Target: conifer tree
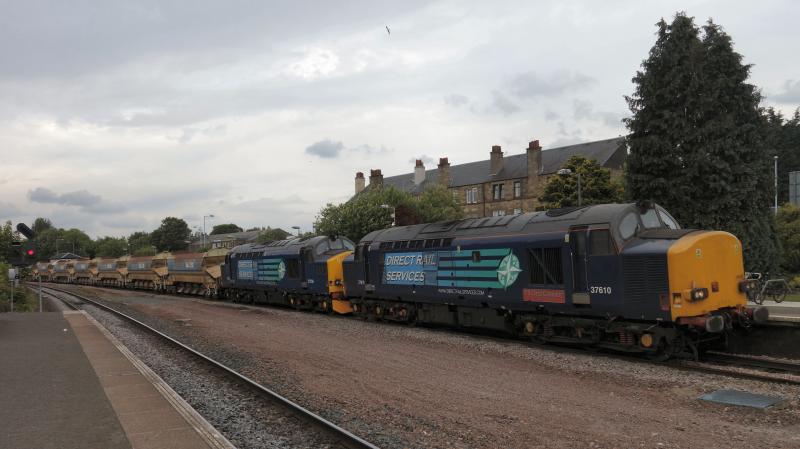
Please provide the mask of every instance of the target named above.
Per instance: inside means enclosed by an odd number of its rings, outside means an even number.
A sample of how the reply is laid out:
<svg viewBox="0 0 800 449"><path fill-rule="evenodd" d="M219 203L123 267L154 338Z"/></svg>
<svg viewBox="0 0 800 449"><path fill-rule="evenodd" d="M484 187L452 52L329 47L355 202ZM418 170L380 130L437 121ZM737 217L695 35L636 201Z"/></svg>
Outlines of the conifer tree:
<svg viewBox="0 0 800 449"><path fill-rule="evenodd" d="M685 13L678 13L671 24L660 21L656 42L633 81L637 85L634 94L626 98L633 115L626 123L630 131L628 142L630 149L626 179L631 197L656 201L666 207L685 227L726 230L741 238L744 247L746 267L751 270L774 270L776 262L776 245L771 210L771 157L764 148L764 122L759 104L762 98L756 87L747 82L751 66L742 63L742 56L734 50L730 36L710 20L701 31Z"/></svg>

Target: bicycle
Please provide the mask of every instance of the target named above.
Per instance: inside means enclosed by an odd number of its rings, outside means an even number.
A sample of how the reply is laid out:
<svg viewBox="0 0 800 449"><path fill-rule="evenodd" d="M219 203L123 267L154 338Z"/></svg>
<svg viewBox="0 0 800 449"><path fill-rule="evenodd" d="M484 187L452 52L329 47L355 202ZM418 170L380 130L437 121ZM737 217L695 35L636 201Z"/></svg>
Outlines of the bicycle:
<svg viewBox="0 0 800 449"><path fill-rule="evenodd" d="M766 300L770 300L776 303L780 303L784 300L791 289L786 280L782 278L766 279L770 273L745 273L745 279L752 280L757 282L757 288L747 290L748 300L760 305Z"/></svg>

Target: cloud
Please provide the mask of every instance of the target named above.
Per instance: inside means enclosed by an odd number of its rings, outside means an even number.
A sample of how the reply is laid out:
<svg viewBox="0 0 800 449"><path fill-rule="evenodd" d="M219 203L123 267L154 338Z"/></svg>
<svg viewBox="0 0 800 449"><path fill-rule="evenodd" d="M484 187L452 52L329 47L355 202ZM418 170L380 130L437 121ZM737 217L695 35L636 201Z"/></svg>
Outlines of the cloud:
<svg viewBox="0 0 800 449"><path fill-rule="evenodd" d="M348 151L357 152L361 152L366 153L371 155L384 154L392 152L393 150L386 147L386 146L382 145L379 147L374 147L370 145L366 144L362 144L355 147L348 148Z"/></svg>
<svg viewBox="0 0 800 449"><path fill-rule="evenodd" d="M341 141L334 142L326 138L325 140L319 141L309 146L305 149L305 153L323 158L332 159L338 157L340 153L344 148L344 146Z"/></svg>
<svg viewBox="0 0 800 449"><path fill-rule="evenodd" d="M433 166L437 161L434 158L424 154L423 154L418 157L409 159L408 162L412 165L416 163L416 160L420 160L424 163L423 164L429 167Z"/></svg>
<svg viewBox="0 0 800 449"><path fill-rule="evenodd" d="M319 48L312 48L304 51L303 56L288 66L287 70L287 74L307 81L311 81L331 75L339 66L340 60L337 54L329 49Z"/></svg>
<svg viewBox="0 0 800 449"><path fill-rule="evenodd" d="M576 120L582 120L599 121L610 127L617 127L621 126L621 122L622 116L608 111L595 111L593 104L589 101L576 99L573 103L573 115Z"/></svg>
<svg viewBox="0 0 800 449"><path fill-rule="evenodd" d="M519 111L521 108L502 93L498 91L493 91L492 94L493 99L492 102L493 106L497 109L500 110L503 115L507 116Z"/></svg>
<svg viewBox="0 0 800 449"><path fill-rule="evenodd" d="M447 105L455 107L459 107L465 105L469 102L469 98L463 95L459 94L449 94L444 97L444 101Z"/></svg>
<svg viewBox="0 0 800 449"><path fill-rule="evenodd" d="M38 187L28 192L29 201L46 204L54 204L79 207L83 212L98 213L118 213L127 209L123 206L118 204L106 202L98 195L93 194L86 190L81 190L59 194L47 188L42 187Z"/></svg>
<svg viewBox="0 0 800 449"><path fill-rule="evenodd" d="M15 217L22 215L22 211L18 207L11 203L7 202L0 201L0 218L4 221L9 219ZM4 223L0 223L1 226Z"/></svg>
<svg viewBox="0 0 800 449"><path fill-rule="evenodd" d="M532 71L519 74L508 83L508 90L514 95L519 98L528 98L540 96L545 97L551 97L558 96L567 91L586 87L595 83L595 79L577 72L570 72L564 71L555 73L546 79Z"/></svg>
<svg viewBox="0 0 800 449"><path fill-rule="evenodd" d="M795 81L795 80L790 79L785 81L782 92L769 98L777 101L781 103L800 103L800 80Z"/></svg>

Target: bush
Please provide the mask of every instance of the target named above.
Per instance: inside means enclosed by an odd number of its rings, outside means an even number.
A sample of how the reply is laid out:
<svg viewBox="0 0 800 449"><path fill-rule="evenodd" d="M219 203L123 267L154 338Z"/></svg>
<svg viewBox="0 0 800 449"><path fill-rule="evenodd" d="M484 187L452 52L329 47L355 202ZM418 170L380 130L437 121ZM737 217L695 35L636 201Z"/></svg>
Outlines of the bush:
<svg viewBox="0 0 800 449"><path fill-rule="evenodd" d="M38 311L38 300L30 291L20 284L13 289L14 293L14 312ZM7 276L8 270L11 266L4 262L0 262L0 312L10 312L10 300L12 288Z"/></svg>

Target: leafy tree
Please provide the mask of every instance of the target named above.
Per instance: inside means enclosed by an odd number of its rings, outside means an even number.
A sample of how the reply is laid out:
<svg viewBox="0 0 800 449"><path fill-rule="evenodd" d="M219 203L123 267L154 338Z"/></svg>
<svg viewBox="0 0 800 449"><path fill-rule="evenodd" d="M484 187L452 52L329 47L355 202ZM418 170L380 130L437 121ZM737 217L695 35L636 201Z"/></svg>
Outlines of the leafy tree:
<svg viewBox="0 0 800 449"><path fill-rule="evenodd" d="M151 245L147 245L149 246L142 246L130 252L134 256L152 256L157 254L157 251L155 247Z"/></svg>
<svg viewBox="0 0 800 449"><path fill-rule="evenodd" d="M263 243L273 241L285 239L292 234L280 228L272 228L268 227L258 235L257 240L259 243Z"/></svg>
<svg viewBox="0 0 800 449"><path fill-rule="evenodd" d="M776 218L776 228L778 239L781 245L782 250L781 259L781 269L787 272L794 273L800 273L800 207L795 206L790 204L786 204L779 209Z"/></svg>
<svg viewBox="0 0 800 449"><path fill-rule="evenodd" d="M588 159L580 155L571 156L564 164L563 168L571 170L572 175L557 175L550 177L544 187L544 192L541 199L547 209L575 206L578 206L577 174L581 174L581 204L585 205L615 203L623 201L623 187L621 183L612 179L610 170L602 168L595 160Z"/></svg>
<svg viewBox="0 0 800 449"><path fill-rule="evenodd" d="M143 251L148 254L136 254L139 255L148 255L151 251L154 255L156 251L151 242L151 236L149 233L142 231L138 231L129 235L127 239L128 247L131 254L135 254Z"/></svg>
<svg viewBox="0 0 800 449"><path fill-rule="evenodd" d="M104 237L96 240L95 245L95 252L97 257L119 257L127 253L128 245L127 239L123 237L119 238L113 237Z"/></svg>
<svg viewBox="0 0 800 449"><path fill-rule="evenodd" d="M159 251L168 251L183 250L188 247L187 239L190 237L191 233L187 223L183 220L175 217L165 217L162 221L160 226L151 233L151 243Z"/></svg>
<svg viewBox="0 0 800 449"><path fill-rule="evenodd" d="M31 227L33 231L37 234L53 227L51 220L46 218L38 217L34 221Z"/></svg>
<svg viewBox="0 0 800 449"><path fill-rule="evenodd" d="M16 233L12 228L12 224L11 221L6 221L0 228L0 261L9 261L12 255L13 250L11 244L17 238ZM4 272L0 272L0 276L2 276Z"/></svg>
<svg viewBox="0 0 800 449"><path fill-rule="evenodd" d="M417 221L425 223L450 220L459 219L463 218L463 210L457 202L453 198L453 193L442 185L436 184L426 188L416 200L415 211Z"/></svg>
<svg viewBox="0 0 800 449"><path fill-rule="evenodd" d="M770 156L776 155L779 157L778 164L778 204L786 204L789 200L789 172L800 171L800 108L796 109L791 119L785 120L782 114L770 107L765 110L764 115L766 127L766 147L770 152Z"/></svg>
<svg viewBox="0 0 800 449"><path fill-rule="evenodd" d="M662 204L686 227L727 230L742 239L747 270L770 270L774 268L776 245L769 209L771 159L763 147L764 127L759 105L761 97L756 87L747 82L751 65L742 64L742 56L734 51L730 36L710 20L700 31L691 17L679 12L670 24L659 21L656 43L633 80L636 85L633 95L626 98L633 116L625 120L630 132L627 138L630 150L627 162L626 182L633 200L650 199Z"/></svg>
<svg viewBox="0 0 800 449"><path fill-rule="evenodd" d="M235 224L231 223L227 224L223 224L215 225L211 231L210 235L222 234L239 232L243 232L243 229Z"/></svg>
<svg viewBox="0 0 800 449"><path fill-rule="evenodd" d="M463 212L449 191L443 187L432 187L417 197L389 186L376 189L368 189L355 196L349 201L338 205L328 204L321 210L316 218L315 227L318 235L343 235L356 242L365 235L375 230L391 227L394 213L396 225L405 225L423 222L458 219L463 216Z"/></svg>
<svg viewBox="0 0 800 449"><path fill-rule="evenodd" d="M50 227L37 234L36 238L39 260L46 260L51 258L59 253L72 252L78 255L88 257L94 257L95 253L95 245L91 238L81 230L74 228L66 230L60 228Z"/></svg>

